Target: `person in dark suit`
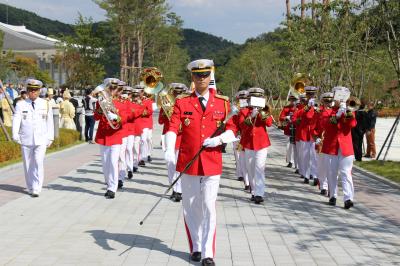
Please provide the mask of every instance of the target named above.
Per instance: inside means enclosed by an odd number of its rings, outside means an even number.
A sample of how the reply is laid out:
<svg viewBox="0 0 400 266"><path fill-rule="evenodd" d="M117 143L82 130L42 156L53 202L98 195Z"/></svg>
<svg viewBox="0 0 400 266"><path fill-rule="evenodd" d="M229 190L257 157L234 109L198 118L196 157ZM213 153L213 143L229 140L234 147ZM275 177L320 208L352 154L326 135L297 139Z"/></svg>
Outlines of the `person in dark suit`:
<svg viewBox="0 0 400 266"><path fill-rule="evenodd" d="M357 125L351 130L353 147L355 159L357 161L361 161L362 159L362 147L364 135L366 132L368 125L368 115L366 110L365 109L365 103L361 102L360 108L357 110L355 115L356 117Z"/></svg>

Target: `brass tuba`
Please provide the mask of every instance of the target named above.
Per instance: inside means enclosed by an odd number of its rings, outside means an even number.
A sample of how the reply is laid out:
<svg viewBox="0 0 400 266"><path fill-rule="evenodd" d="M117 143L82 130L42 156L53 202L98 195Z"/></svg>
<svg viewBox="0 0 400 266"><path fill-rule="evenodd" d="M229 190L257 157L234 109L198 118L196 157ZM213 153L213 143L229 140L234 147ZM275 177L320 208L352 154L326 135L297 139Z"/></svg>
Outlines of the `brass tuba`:
<svg viewBox="0 0 400 266"><path fill-rule="evenodd" d="M171 83L170 85L160 91L157 95L157 104L158 108L162 108L164 112L168 119L169 121L171 117L173 112L173 108L175 103L176 95L177 94L185 93L188 89L187 89L186 85L185 85L181 83Z"/></svg>
<svg viewBox="0 0 400 266"><path fill-rule="evenodd" d="M306 74L302 73L296 73L293 77L290 84L290 91L289 91L293 96L298 97L300 95L305 93L305 87L311 84L311 80L310 79Z"/></svg>
<svg viewBox="0 0 400 266"><path fill-rule="evenodd" d="M141 80L140 85L144 85L144 92L149 95L156 95L162 90L164 86L161 80L163 77L162 73L155 67L147 67L149 68L144 68L141 74Z"/></svg>
<svg viewBox="0 0 400 266"><path fill-rule="evenodd" d="M118 85L117 79L106 79L107 83L105 85L104 83L99 85L94 89L93 93L99 95L99 105L101 109L111 128L115 129L115 130L120 128L120 126L121 126L119 122L120 118L117 110L113 102L112 96L109 89L110 86L118 86L114 84L117 83ZM109 114L111 113L114 117L115 115L115 119L110 120ZM109 83L107 82L110 81Z"/></svg>

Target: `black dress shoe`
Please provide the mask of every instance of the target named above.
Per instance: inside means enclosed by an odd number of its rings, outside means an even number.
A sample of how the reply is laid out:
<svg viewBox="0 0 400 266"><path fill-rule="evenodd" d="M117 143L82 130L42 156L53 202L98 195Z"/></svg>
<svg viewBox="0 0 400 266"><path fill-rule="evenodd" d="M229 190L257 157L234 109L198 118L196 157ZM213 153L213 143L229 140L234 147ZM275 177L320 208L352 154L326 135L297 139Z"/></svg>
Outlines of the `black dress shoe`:
<svg viewBox="0 0 400 266"><path fill-rule="evenodd" d="M250 201L255 201L255 196L253 194L250 199Z"/></svg>
<svg viewBox="0 0 400 266"><path fill-rule="evenodd" d="M259 196L255 196L255 202L256 204L260 204L260 203L264 202L264 201L263 197Z"/></svg>
<svg viewBox="0 0 400 266"><path fill-rule="evenodd" d="M291 168L292 168L292 163L290 161L286 167Z"/></svg>
<svg viewBox="0 0 400 266"><path fill-rule="evenodd" d="M245 186L244 191L245 191L249 192L250 190L250 186L248 185L249 186Z"/></svg>
<svg viewBox="0 0 400 266"><path fill-rule="evenodd" d="M300 179L304 179L305 178L302 174L300 177Z"/></svg>
<svg viewBox="0 0 400 266"><path fill-rule="evenodd" d="M148 156L147 159L148 162L152 162L152 160L151 156Z"/></svg>
<svg viewBox="0 0 400 266"><path fill-rule="evenodd" d="M327 192L327 190L326 189L322 189L320 192L320 194L326 196Z"/></svg>
<svg viewBox="0 0 400 266"><path fill-rule="evenodd" d="M145 166L145 164L144 160L140 160L142 161L139 161L138 165L141 166Z"/></svg>
<svg viewBox="0 0 400 266"><path fill-rule="evenodd" d="M299 174L299 170L297 168L294 173L297 174Z"/></svg>
<svg viewBox="0 0 400 266"><path fill-rule="evenodd" d="M211 258L206 258L202 260L202 266L215 266L215 263L213 259Z"/></svg>
<svg viewBox="0 0 400 266"><path fill-rule="evenodd" d="M180 202L182 199L182 193L176 193L175 196L175 202Z"/></svg>
<svg viewBox="0 0 400 266"><path fill-rule="evenodd" d="M39 195L39 194L34 192L31 194L31 197L35 198L40 196Z"/></svg>
<svg viewBox="0 0 400 266"><path fill-rule="evenodd" d="M346 200L344 204L344 207L345 209L349 209L354 206L354 203L350 200Z"/></svg>
<svg viewBox="0 0 400 266"><path fill-rule="evenodd" d="M132 179L133 175L132 171L128 171L128 179Z"/></svg>
<svg viewBox="0 0 400 266"><path fill-rule="evenodd" d="M138 168L137 167L133 167L133 171L134 173L138 171Z"/></svg>
<svg viewBox="0 0 400 266"><path fill-rule="evenodd" d="M336 198L333 197L329 199L329 203L328 204L332 206L336 206Z"/></svg>
<svg viewBox="0 0 400 266"><path fill-rule="evenodd" d="M118 189L121 189L123 186L123 181L122 180L118 180Z"/></svg>
<svg viewBox="0 0 400 266"><path fill-rule="evenodd" d="M313 181L313 186L317 186L319 183L318 177L317 179L316 177Z"/></svg>
<svg viewBox="0 0 400 266"><path fill-rule="evenodd" d="M244 180L243 177L238 177L237 181L238 180L239 181L243 181Z"/></svg>
<svg viewBox="0 0 400 266"><path fill-rule="evenodd" d="M305 184L309 184L309 179L305 178L304 179L303 183Z"/></svg>
<svg viewBox="0 0 400 266"><path fill-rule="evenodd" d="M191 262L192 261L199 262L201 261L201 252L193 252L190 257Z"/></svg>
<svg viewBox="0 0 400 266"><path fill-rule="evenodd" d="M115 192L113 192L109 190L107 190L106 194L105 192L105 197L111 199L115 198Z"/></svg>

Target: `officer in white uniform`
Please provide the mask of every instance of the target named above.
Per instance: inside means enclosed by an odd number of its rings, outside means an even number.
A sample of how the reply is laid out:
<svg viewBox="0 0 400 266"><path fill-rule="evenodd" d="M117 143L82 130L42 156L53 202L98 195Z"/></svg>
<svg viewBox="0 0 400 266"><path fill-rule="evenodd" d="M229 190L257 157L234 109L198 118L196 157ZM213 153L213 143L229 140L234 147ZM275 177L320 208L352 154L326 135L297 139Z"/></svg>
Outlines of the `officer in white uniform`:
<svg viewBox="0 0 400 266"><path fill-rule="evenodd" d="M19 101L16 106L16 111L13 116L12 133L13 140L21 145L22 154L24 165L26 183L29 193L33 197L38 197L43 185L44 175L44 168L43 166L46 148L49 147L54 139L54 132L52 108L50 109L47 101L38 97L42 86L42 82L34 79L28 79L26 82L26 87L28 95L27 99Z"/></svg>

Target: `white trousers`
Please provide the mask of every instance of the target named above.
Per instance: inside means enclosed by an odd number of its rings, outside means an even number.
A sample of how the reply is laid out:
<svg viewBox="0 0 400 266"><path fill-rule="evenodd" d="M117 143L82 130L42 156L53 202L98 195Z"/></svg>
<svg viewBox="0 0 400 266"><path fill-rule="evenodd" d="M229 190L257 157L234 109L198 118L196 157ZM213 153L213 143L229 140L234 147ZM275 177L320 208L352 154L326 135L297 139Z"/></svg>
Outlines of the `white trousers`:
<svg viewBox="0 0 400 266"><path fill-rule="evenodd" d="M298 168L300 175L301 173L300 171L302 159L301 152L302 154L301 145L300 141L296 141L295 148L295 160L296 158L295 162L297 163L297 170Z"/></svg>
<svg viewBox="0 0 400 266"><path fill-rule="evenodd" d="M240 151L238 151L238 149L239 141L234 141L236 142L232 142L235 159L236 167L236 176L239 177L243 177L243 172L240 163Z"/></svg>
<svg viewBox="0 0 400 266"><path fill-rule="evenodd" d="M246 165L247 173L248 171L250 185L252 189L252 195L264 197L265 189L265 167L267 156L267 147L257 151L253 150L245 149Z"/></svg>
<svg viewBox="0 0 400 266"><path fill-rule="evenodd" d="M133 167L138 168L138 164L141 159L140 147L141 145L141 136L134 136L133 156L133 164L132 162Z"/></svg>
<svg viewBox="0 0 400 266"><path fill-rule="evenodd" d="M44 178L44 159L46 151L46 145L41 145L31 146L21 145L21 149L24 167L25 177L27 187L30 193L34 192L35 193L40 193L42 189Z"/></svg>
<svg viewBox="0 0 400 266"><path fill-rule="evenodd" d="M286 154L286 162L289 163L295 164L295 152L296 154L295 148L295 144L294 144L290 142L290 138L291 137L287 136Z"/></svg>
<svg viewBox="0 0 400 266"><path fill-rule="evenodd" d="M243 149L241 152L240 150L239 160L240 164L240 168L242 172L243 176L243 179L245 186L249 186L250 185L249 181L249 177L248 172L246 168L246 159L245 152Z"/></svg>
<svg viewBox="0 0 400 266"><path fill-rule="evenodd" d="M179 153L179 150L176 150L175 153L175 162L171 162L167 163L169 184L170 183L171 185L179 175L179 172L176 171L176 164ZM181 179L179 179L176 183L173 188L173 191L180 193L182 193L181 184Z"/></svg>
<svg viewBox="0 0 400 266"><path fill-rule="evenodd" d="M321 153L317 153L317 174L319 181L320 185L320 189L328 189L328 177L327 179L328 169L327 162L329 161L326 155L326 154Z"/></svg>
<svg viewBox="0 0 400 266"><path fill-rule="evenodd" d="M127 166L127 159L126 161L127 153L127 149L128 137L124 137L123 139L122 137L122 143L120 146L120 150L118 163L119 175L118 180L124 181L123 180L125 179Z"/></svg>
<svg viewBox="0 0 400 266"><path fill-rule="evenodd" d="M152 129L146 128L144 128L142 133L141 136L140 148L141 160L142 160L148 156L151 156L152 146Z"/></svg>
<svg viewBox="0 0 400 266"><path fill-rule="evenodd" d="M212 258L215 256L216 220L216 201L219 187L220 175L210 176L193 176L184 174L182 177L182 189L184 221L190 248L190 252L201 252L203 258L209 257Z"/></svg>
<svg viewBox="0 0 400 266"><path fill-rule="evenodd" d="M299 171L301 175L308 179L310 178L311 170L311 151L313 142L309 141L299 141L299 147L298 154L300 158L299 165Z"/></svg>
<svg viewBox="0 0 400 266"><path fill-rule="evenodd" d="M165 134L161 135L161 143L162 151L165 152L166 150L165 138Z"/></svg>
<svg viewBox="0 0 400 266"><path fill-rule="evenodd" d="M354 189L352 177L352 172L351 174L354 159L354 155L344 157L341 153L341 151L339 148L338 155L330 155L326 154L329 164L328 169L328 173L329 191L330 197L334 197L337 198L338 191L338 187L337 185L338 181L338 177L340 177L342 182L342 186L344 197L344 201L349 200L353 200L354 196Z"/></svg>
<svg viewBox="0 0 400 266"><path fill-rule="evenodd" d="M310 175L314 176L312 177L314 178L318 178L318 160L317 153L315 149L315 142L311 142L310 157Z"/></svg>
<svg viewBox="0 0 400 266"><path fill-rule="evenodd" d="M118 167L118 163L120 155L120 146L122 145L117 144L119 145L106 146L100 145L100 149L102 161L102 167L105 179L105 181L107 185L107 190L109 190L113 192L116 192L118 184L118 174L119 176Z"/></svg>
<svg viewBox="0 0 400 266"><path fill-rule="evenodd" d="M134 152L134 142L135 136L131 135L130 134L127 138L126 149L126 164L127 168L129 171L133 171Z"/></svg>

